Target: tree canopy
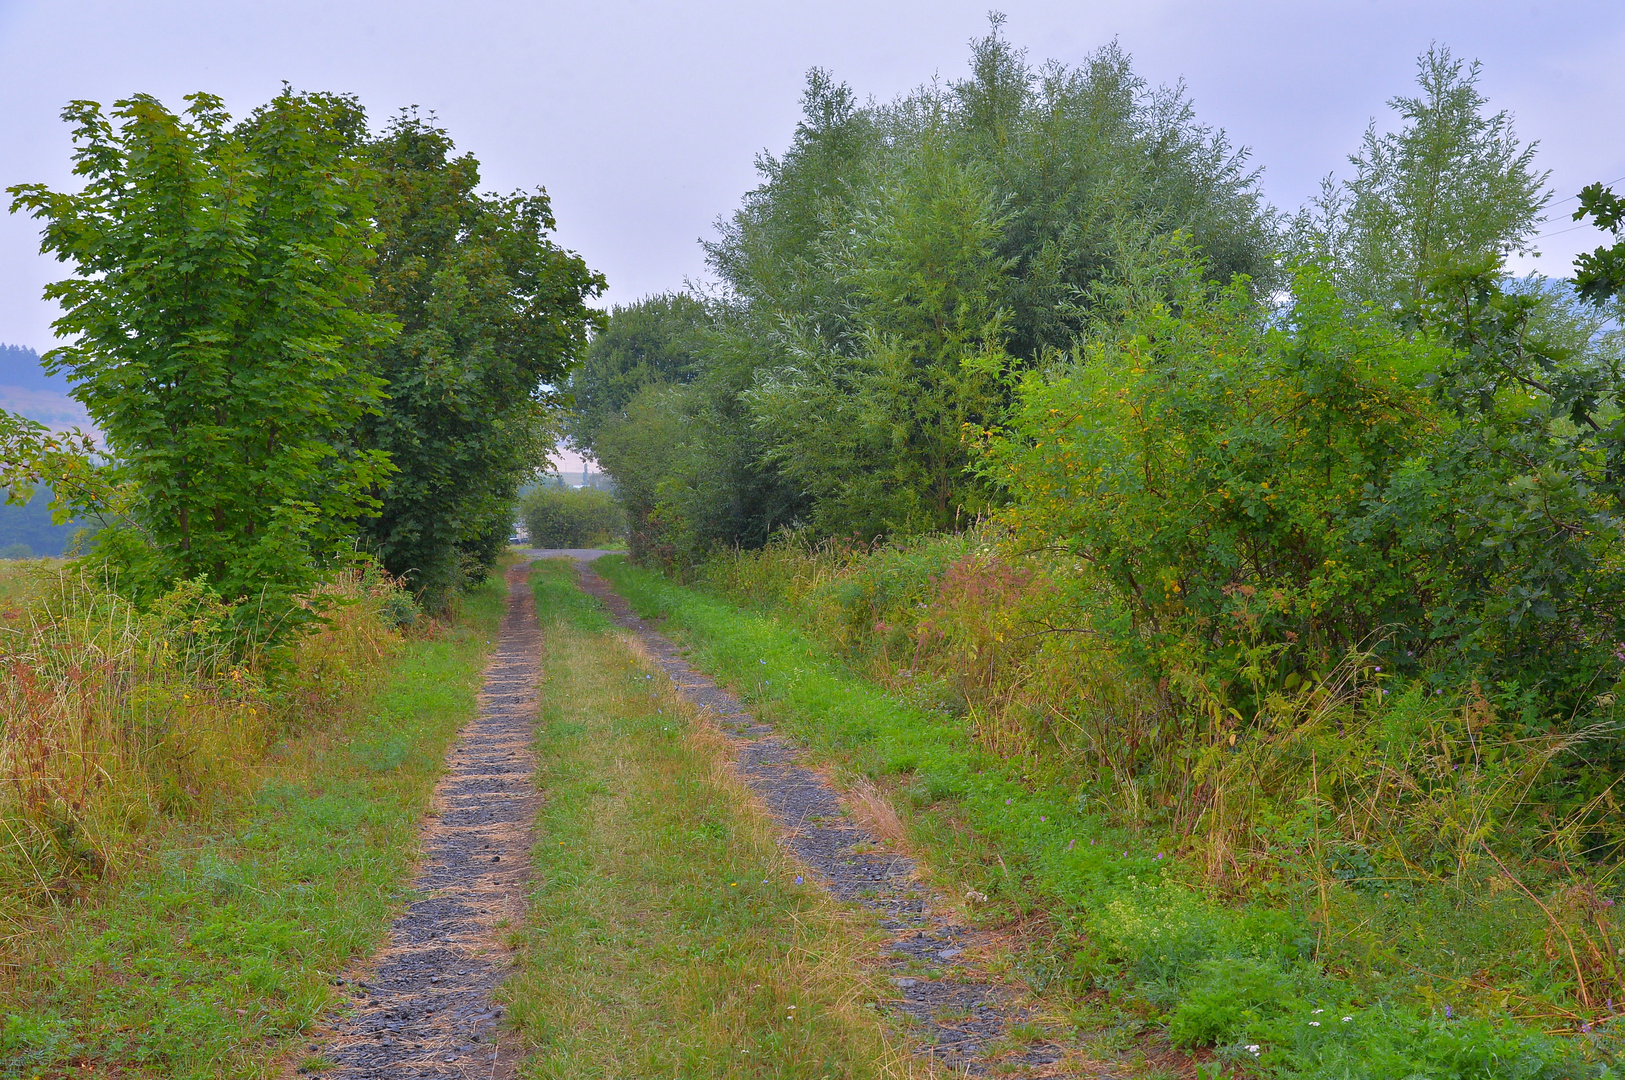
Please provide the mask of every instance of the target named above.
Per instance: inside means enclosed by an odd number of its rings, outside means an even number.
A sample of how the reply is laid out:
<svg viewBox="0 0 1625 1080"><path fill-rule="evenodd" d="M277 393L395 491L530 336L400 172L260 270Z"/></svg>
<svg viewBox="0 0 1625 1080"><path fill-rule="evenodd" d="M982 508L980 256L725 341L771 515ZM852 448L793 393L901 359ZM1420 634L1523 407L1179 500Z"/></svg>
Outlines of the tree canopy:
<svg viewBox="0 0 1625 1080"><path fill-rule="evenodd" d="M85 512L108 525L96 537L96 553L139 600L185 580L203 582L246 618L292 628L312 612L311 590L335 565L373 554L436 607L467 577L484 575L507 537L519 486L544 462L556 439L558 399L545 385L563 383L595 316L586 306L604 280L549 239L555 224L546 194L478 195L478 162L454 152L447 133L408 110L376 138L353 97L286 90L236 123L211 94L193 94L179 115L145 94L118 101L109 112L86 100L69 105L81 191L63 194L33 183L12 187L13 208L44 221L42 249L71 264L73 275L46 288L65 310L55 329L69 342L44 356L48 370L66 375L106 442L55 434L23 418L0 414L1 476L13 501L26 502L40 482L50 484L58 517Z"/></svg>
<svg viewBox="0 0 1625 1080"><path fill-rule="evenodd" d="M383 382L383 404L360 423L362 443L387 455L398 471L376 489L380 513L362 524L364 543L390 571L408 580L436 607L468 567L487 568L508 538L518 489L550 452L556 437L556 400L543 386L561 384L582 349L593 317L585 303L605 287L603 278L549 239L555 223L546 193L480 196L478 162L469 154L456 155L448 132L407 111L364 149L375 174L378 226L377 261L368 309L400 328L399 334L374 345L371 368Z"/></svg>
<svg viewBox="0 0 1625 1080"><path fill-rule="evenodd" d="M382 381L349 357L394 335L392 322L364 309L372 260L373 212L364 169L355 154L365 117L349 97L285 92L234 126L217 97L194 93L184 114L173 114L148 95L124 99L108 115L93 102L75 102L64 113L73 124L80 193L54 193L39 185L17 186L14 205L45 221L42 248L73 264L76 275L46 288L65 311L55 328L71 342L46 354L45 364L75 380L73 392L107 440L108 471L126 491L124 526L103 531L98 542L125 562L132 583L204 576L228 599L285 594L309 588L317 561L347 548L357 519L378 507L372 491L393 469L386 454L356 444L354 425L381 401Z"/></svg>
<svg viewBox="0 0 1625 1080"><path fill-rule="evenodd" d="M788 150L759 158L760 181L705 248L720 291L705 299L705 332L664 325L647 306L613 312L604 341L662 334L639 348L681 356L681 377L650 369L644 394L623 377L612 405L592 377L580 383L578 424L633 507L631 539L690 557L716 544L761 544L777 528L807 524L822 534L899 535L972 521L1000 497L972 472L964 427L998 423L1009 405L1009 374L1041 364L1089 325L1096 288L1147 238L1181 228L1198 244L1215 279L1244 274L1261 291L1275 281L1276 216L1263 200L1245 154L1197 119L1183 88L1150 88L1115 44L1076 69L1053 63L1035 67L1004 38L997 16L988 34L973 44L966 78L922 87L891 102L860 104L852 89L821 69L811 71ZM635 414L643 427L671 432L661 447L618 426Z"/></svg>

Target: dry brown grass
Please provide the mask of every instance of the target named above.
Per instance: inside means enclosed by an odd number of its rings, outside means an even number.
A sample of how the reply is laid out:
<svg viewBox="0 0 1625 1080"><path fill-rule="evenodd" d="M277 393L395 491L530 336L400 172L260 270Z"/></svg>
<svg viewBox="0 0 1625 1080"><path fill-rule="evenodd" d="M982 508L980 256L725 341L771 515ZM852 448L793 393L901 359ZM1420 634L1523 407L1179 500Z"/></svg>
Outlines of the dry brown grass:
<svg viewBox="0 0 1625 1080"><path fill-rule="evenodd" d="M358 680L394 649L401 637L379 614L389 583L346 576L321 590L334 602L329 619L276 655L268 673L264 657L238 647L226 625L226 610L201 588L186 583L144 611L138 610L84 570L69 564L35 571L22 604L6 609L0 634L0 888L0 918L14 934L26 929L36 914L67 902L138 861L170 821L206 817L242 795L258 778L267 749L289 731L317 725L343 708Z"/></svg>

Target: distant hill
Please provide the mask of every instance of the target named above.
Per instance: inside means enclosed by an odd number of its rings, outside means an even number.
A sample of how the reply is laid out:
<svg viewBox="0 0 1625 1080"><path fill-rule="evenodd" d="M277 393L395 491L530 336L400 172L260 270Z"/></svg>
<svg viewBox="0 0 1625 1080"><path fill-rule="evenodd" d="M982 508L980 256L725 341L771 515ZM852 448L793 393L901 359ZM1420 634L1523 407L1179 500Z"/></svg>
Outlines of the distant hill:
<svg viewBox="0 0 1625 1080"><path fill-rule="evenodd" d="M67 395L71 385L68 379L61 375L48 375L40 365L39 356L32 347L0 343L0 386L12 386L34 391Z"/></svg>
<svg viewBox="0 0 1625 1080"><path fill-rule="evenodd" d="M71 386L66 377L49 375L42 368L35 350L26 346L0 344L0 387L21 390L23 395L0 392L0 404L47 423L71 420L81 409L65 398ZM22 554L17 545L25 545L33 556L60 555L82 526L75 524L59 526L53 524L48 506L52 493L42 488L26 507L0 503L0 552Z"/></svg>
<svg viewBox="0 0 1625 1080"><path fill-rule="evenodd" d="M91 424L85 408L69 396L71 384L65 376L45 374L34 348L0 343L0 408L57 429L78 428L90 429Z"/></svg>
<svg viewBox="0 0 1625 1080"><path fill-rule="evenodd" d="M59 526L52 523L49 506L52 496L49 489L40 488L26 507L0 503L0 557L54 556L61 555L84 525L77 522ZM29 552L25 554L16 545L25 545ZM0 489L0 499L5 494Z"/></svg>

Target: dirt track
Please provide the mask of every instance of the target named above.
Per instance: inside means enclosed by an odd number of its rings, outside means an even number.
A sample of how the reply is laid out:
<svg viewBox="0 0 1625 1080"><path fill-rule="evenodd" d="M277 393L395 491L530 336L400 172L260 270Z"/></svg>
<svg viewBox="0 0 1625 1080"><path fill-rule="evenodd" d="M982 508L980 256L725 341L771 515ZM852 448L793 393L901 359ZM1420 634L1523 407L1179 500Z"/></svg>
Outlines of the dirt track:
<svg viewBox="0 0 1625 1080"><path fill-rule="evenodd" d="M307 1056L325 1058L320 1075L348 1079L514 1077L520 1054L504 1035L493 992L511 968L502 933L523 920L532 824L538 805L531 745L541 644L525 567L510 572L508 609L486 678L479 716L462 734L435 794L435 811L424 828L424 859L407 909L392 925L388 943L370 967L345 984L354 1002L350 1012L311 1039ZM889 1004L909 1026L916 1052L977 1076L997 1067L1002 1075L1061 1076L1063 1051L1053 1044L999 1045L1012 1025L1028 1017L1015 995L986 976L984 935L956 923L917 880L915 865L857 819L825 777L799 763L802 753L745 709L736 697L684 661L677 646L636 615L589 565L602 551L531 551L531 557L565 556L577 559L582 584L647 651L680 693L731 739L740 775L781 827L784 842L835 897L872 908L893 939L876 961L891 973L896 996Z"/></svg>
<svg viewBox="0 0 1625 1080"><path fill-rule="evenodd" d="M997 1065L1003 1075L1059 1076L1064 1052L1057 1046L1041 1042L1018 1047L996 1045L1027 1013L1007 989L987 979L983 961L989 944L983 934L957 924L918 882L914 862L890 849L886 838L863 826L824 777L799 763L802 753L745 709L737 697L688 664L675 644L633 613L627 603L589 566L597 552L533 552L577 558L582 587L606 606L617 624L634 635L669 678L681 697L698 708L731 739L740 775L783 830L781 839L836 897L877 910L881 926L896 936L878 961L891 971L896 996L891 1005L909 1021L916 1052L979 1076Z"/></svg>
<svg viewBox="0 0 1625 1080"><path fill-rule="evenodd" d="M365 972L357 971L343 984L354 1002L351 1011L309 1041L305 1056L326 1058L320 1076L356 1080L513 1077L518 1054L501 1036L501 1011L491 993L510 971L509 953L501 940L505 924L517 927L524 917L532 825L538 805L531 748L541 645L526 567L510 570L508 604L496 650L487 669L478 717L463 731L434 794L434 808L423 830L423 858L406 911L391 926L388 942Z"/></svg>

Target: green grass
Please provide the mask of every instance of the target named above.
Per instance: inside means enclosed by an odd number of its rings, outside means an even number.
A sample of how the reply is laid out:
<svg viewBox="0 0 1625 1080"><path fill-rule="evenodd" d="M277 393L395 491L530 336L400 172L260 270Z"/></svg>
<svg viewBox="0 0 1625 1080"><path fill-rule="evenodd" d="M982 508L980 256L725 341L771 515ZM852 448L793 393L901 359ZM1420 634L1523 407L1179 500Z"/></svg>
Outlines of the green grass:
<svg viewBox="0 0 1625 1080"><path fill-rule="evenodd" d="M154 1077L261 1077L336 996L331 979L378 944L398 906L416 848L419 824L452 737L474 710L485 655L500 620L505 595L498 575L468 600L458 624L430 640L411 641L380 673L352 717L329 729L292 739L273 757L254 796L211 824L169 831L142 870L13 950L0 989L6 998L0 1029L0 1077L85 1075L84 1070Z"/></svg>
<svg viewBox="0 0 1625 1080"><path fill-rule="evenodd" d="M1210 900L1156 846L1156 836L1129 833L1077 801L1069 788L977 748L964 721L898 701L852 672L822 645L769 614L750 612L614 558L596 564L642 615L666 617L665 631L693 648L694 659L833 764L880 781L892 792L918 851L952 895L972 888L991 897L970 915L1024 930L1027 940L1015 960L1034 985L1109 998L1125 1014L1190 1045L1213 1044L1238 1067L1274 1075L1339 1078L1603 1076L1598 1060L1618 1052L1618 1037L1602 1031L1580 1040L1555 1040L1489 1013L1467 1020L1445 1013L1450 985L1396 955L1385 956L1380 978L1329 969L1303 896L1284 904L1222 905Z"/></svg>
<svg viewBox="0 0 1625 1080"><path fill-rule="evenodd" d="M926 1071L886 1038L884 1023L873 1005L881 988L861 964L879 948L867 919L844 913L815 887L796 884L796 870L775 841L775 829L721 765L724 743L676 703L652 669L615 637L596 603L576 590L572 567L537 564L534 581L548 660L538 728L540 779L548 800L538 819L530 929L521 933L522 972L503 989L513 1019L536 1053L521 1070L525 1077L753 1077L816 1078L899 1076Z"/></svg>

